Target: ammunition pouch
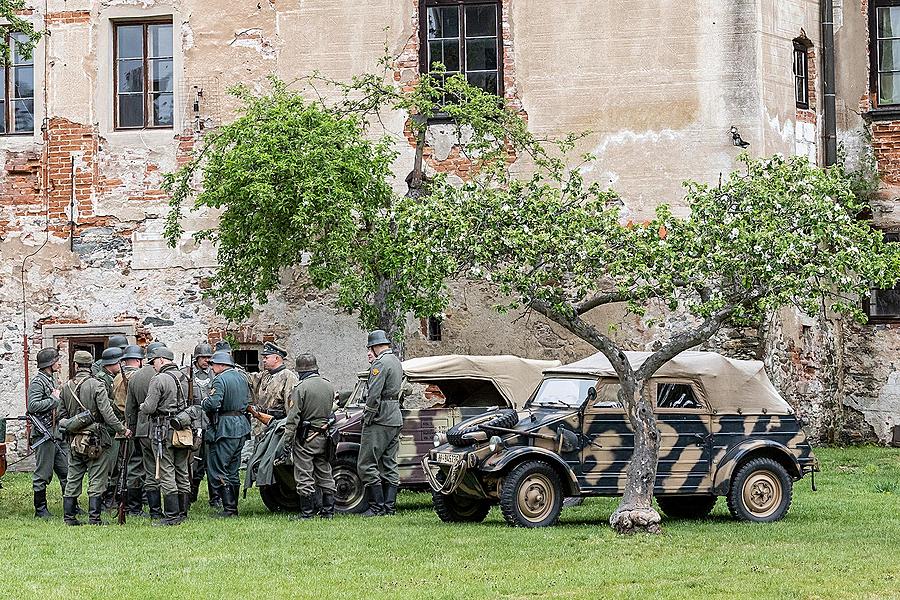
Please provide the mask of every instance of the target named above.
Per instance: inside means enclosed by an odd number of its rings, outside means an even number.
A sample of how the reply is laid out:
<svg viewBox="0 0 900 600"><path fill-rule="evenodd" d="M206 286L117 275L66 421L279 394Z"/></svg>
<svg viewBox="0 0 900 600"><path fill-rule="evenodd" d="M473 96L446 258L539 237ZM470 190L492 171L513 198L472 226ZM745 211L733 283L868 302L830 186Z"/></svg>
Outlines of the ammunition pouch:
<svg viewBox="0 0 900 600"><path fill-rule="evenodd" d="M97 459L103 454L104 450L99 435L93 431L83 431L74 435L70 444L73 452L88 459Z"/></svg>
<svg viewBox="0 0 900 600"><path fill-rule="evenodd" d="M70 418L62 419L59 424L59 428L70 435L79 434L95 423L93 416L90 411L84 410Z"/></svg>
<svg viewBox="0 0 900 600"><path fill-rule="evenodd" d="M173 448L186 449L194 449L194 435L193 430L189 428L185 429L176 429L172 428L172 435L171 444Z"/></svg>

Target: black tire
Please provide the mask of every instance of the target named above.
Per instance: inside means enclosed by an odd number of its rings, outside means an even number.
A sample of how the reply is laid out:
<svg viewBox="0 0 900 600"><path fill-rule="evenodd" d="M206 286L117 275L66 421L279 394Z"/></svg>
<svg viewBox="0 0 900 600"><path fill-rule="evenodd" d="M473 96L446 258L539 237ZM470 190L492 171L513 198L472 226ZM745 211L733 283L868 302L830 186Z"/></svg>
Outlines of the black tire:
<svg viewBox="0 0 900 600"><path fill-rule="evenodd" d="M761 457L750 460L741 466L733 477L727 500L729 510L734 518L745 521L758 522L771 522L779 520L788 512L792 499L792 480L784 467L774 459Z"/></svg>
<svg viewBox="0 0 900 600"><path fill-rule="evenodd" d="M344 454L337 457L332 466L332 472L336 487L335 500L335 512L346 514L358 514L366 511L368 504L365 487L357 471L357 455Z"/></svg>
<svg viewBox="0 0 900 600"><path fill-rule="evenodd" d="M550 526L556 523L561 512L564 495L559 476L551 466L541 461L531 461L520 464L507 474L502 481L500 493L500 505L504 518L509 525L530 528Z"/></svg>
<svg viewBox="0 0 900 600"><path fill-rule="evenodd" d="M296 493L296 489L287 489L281 483L277 482L274 485L259 486L260 496L265 506L272 512L289 512L294 513L299 511L299 497Z"/></svg>
<svg viewBox="0 0 900 600"><path fill-rule="evenodd" d="M659 496L656 498L660 508L669 518L676 519L698 519L703 518L709 515L716 503L717 496L695 495L691 496Z"/></svg>
<svg viewBox="0 0 900 600"><path fill-rule="evenodd" d="M466 434L488 429L492 426L504 428L510 428L517 424L519 420L517 411L513 409L503 409L498 411L494 411L452 427L446 432L448 442L454 446L467 446L473 444L473 440L464 439L462 436Z"/></svg>
<svg viewBox="0 0 900 600"><path fill-rule="evenodd" d="M491 506L490 501L481 499L469 498L457 495L446 495L432 491L432 501L435 512L443 522L482 522L489 513Z"/></svg>

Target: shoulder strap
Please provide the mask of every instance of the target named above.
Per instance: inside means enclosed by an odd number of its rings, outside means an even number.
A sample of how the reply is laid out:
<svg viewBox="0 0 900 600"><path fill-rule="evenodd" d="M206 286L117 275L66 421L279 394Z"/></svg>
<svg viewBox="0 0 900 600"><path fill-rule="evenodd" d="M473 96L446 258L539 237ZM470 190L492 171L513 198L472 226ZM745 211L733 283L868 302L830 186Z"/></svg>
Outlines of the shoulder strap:
<svg viewBox="0 0 900 600"><path fill-rule="evenodd" d="M171 369L164 372L170 375L174 381L176 385L177 403L176 410L182 410L185 404L184 399L184 395L181 386L181 379L175 374L176 370L180 375L181 372L176 369Z"/></svg>
<svg viewBox="0 0 900 600"><path fill-rule="evenodd" d="M84 378L78 385L72 388L72 383L74 380L70 381L68 385L70 392L75 400L83 410L87 411L88 410L85 406L80 399L80 392L81 388L85 382L89 379L94 378L89 376Z"/></svg>

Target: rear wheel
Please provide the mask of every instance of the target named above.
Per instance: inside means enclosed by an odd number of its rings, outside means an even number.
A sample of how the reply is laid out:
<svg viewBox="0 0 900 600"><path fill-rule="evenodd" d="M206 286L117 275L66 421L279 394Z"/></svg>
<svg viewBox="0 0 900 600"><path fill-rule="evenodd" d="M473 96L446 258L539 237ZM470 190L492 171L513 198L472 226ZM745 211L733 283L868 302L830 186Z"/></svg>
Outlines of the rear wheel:
<svg viewBox="0 0 900 600"><path fill-rule="evenodd" d="M772 522L783 518L790 506L792 498L792 481L784 466L772 459L762 457L751 460L742 466L732 480L731 488L727 497L729 510L734 517L740 520L756 522Z"/></svg>
<svg viewBox="0 0 900 600"><path fill-rule="evenodd" d="M365 487L357 471L357 455L344 455L338 456L333 464L332 471L336 487L335 500L335 510L340 513L356 514L364 512L368 507Z"/></svg>
<svg viewBox="0 0 900 600"><path fill-rule="evenodd" d="M564 494L559 476L551 466L541 461L530 461L518 465L504 478L500 492L500 504L503 515L509 525L532 528L554 525L560 516Z"/></svg>
<svg viewBox="0 0 900 600"><path fill-rule="evenodd" d="M491 503L487 500L472 498L456 495L446 495L432 491L432 499L434 510L441 520L445 522L480 522L484 520L490 511Z"/></svg>
<svg viewBox="0 0 900 600"><path fill-rule="evenodd" d="M700 496L695 495L693 496L659 496L656 498L660 508L669 518L678 519L697 519L705 517L709 515L716 503L717 497L704 495Z"/></svg>

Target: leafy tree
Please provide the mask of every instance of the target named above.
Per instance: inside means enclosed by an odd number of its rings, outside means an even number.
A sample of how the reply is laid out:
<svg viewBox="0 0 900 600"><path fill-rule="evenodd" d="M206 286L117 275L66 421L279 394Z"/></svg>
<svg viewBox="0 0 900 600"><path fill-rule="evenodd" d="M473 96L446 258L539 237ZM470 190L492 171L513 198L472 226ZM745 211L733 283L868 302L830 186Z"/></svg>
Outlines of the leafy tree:
<svg viewBox="0 0 900 600"><path fill-rule="evenodd" d="M165 235L173 247L183 234L181 223L185 203L193 199L193 208L221 209L218 227L197 233L196 239L213 241L218 251L218 271L207 294L215 300L218 311L234 322L247 318L256 303L263 304L280 283L285 269L304 266L312 287L335 292L339 307L359 313L362 327L381 327L399 342L407 313L425 316L438 312L446 305L446 281L450 264L441 252L410 237L419 234L416 208L434 189L447 185L446 178L425 179L422 156L429 119L439 114L455 124L462 149L473 157L475 167L505 161L514 143L540 151L524 123L497 98L467 84L461 76L447 77L440 73L422 76L411 91L402 91L378 75L364 75L344 84L313 76L300 81L311 100L273 77L270 92L255 95L242 86L230 90L243 104L237 119L208 135L190 163L165 178L172 197ZM412 116L408 123L417 142L416 157L407 181L410 190L404 195L394 192L392 167L398 156L394 140L387 136L378 117L385 110L400 110ZM324 85L331 94L318 93ZM323 96L338 97L330 103Z"/></svg>
<svg viewBox="0 0 900 600"><path fill-rule="evenodd" d="M459 188L442 187L444 195L421 207L418 222L432 224L426 231L451 253L457 269L471 278L493 282L500 293L512 299L502 309L525 307L541 313L595 347L609 359L619 377L621 401L634 431L635 450L628 468L625 494L609 522L617 531L658 531L660 518L652 506L660 439L648 383L655 372L677 354L704 342L725 325L757 323L767 312L791 305L812 315L825 308L862 319L858 299L872 288L891 287L900 277L900 249L884 242L882 234L857 217L864 207L853 193L853 183L839 166L820 170L801 158L752 159L743 155L746 173L734 173L718 187L688 182L685 200L691 215L679 218L664 204L647 223L623 222L616 195L584 182L578 170L538 170L524 180L497 170L488 185L475 180ZM660 346L643 364L631 365L623 352L628 348L586 318L593 309L614 304L639 315L652 307L688 313L691 322L675 334L659 339Z"/></svg>
<svg viewBox="0 0 900 600"><path fill-rule="evenodd" d="M4 20L6 24L4 27L6 31L18 33L16 42L20 53L30 57L35 46L41 37L41 33L35 30L31 22L19 15L26 9L25 0L0 0L0 19ZM7 36L0 36L0 59L4 64L8 64L11 50Z"/></svg>

